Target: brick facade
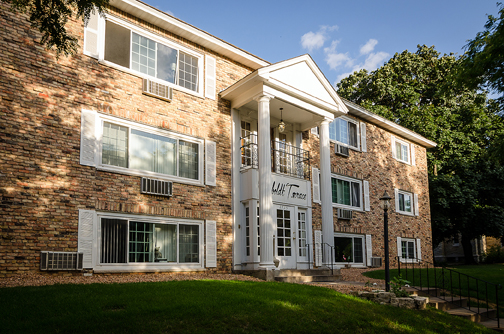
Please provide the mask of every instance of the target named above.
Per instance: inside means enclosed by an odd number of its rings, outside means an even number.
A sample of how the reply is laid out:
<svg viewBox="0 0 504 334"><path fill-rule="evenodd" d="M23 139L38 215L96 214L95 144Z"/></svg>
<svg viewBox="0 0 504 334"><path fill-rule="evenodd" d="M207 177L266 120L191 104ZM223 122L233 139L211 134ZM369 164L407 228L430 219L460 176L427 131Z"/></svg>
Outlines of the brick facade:
<svg viewBox="0 0 504 334"><path fill-rule="evenodd" d="M58 59L39 44L40 34L31 28L26 15L10 13L7 3L0 3L0 121L0 228L0 278L22 272L39 272L40 251L77 251L79 218L79 209L180 219L213 220L217 222L217 267L206 270L231 273L233 265L232 159L231 155L232 133L231 103L219 96L214 100L173 89L173 100L168 102L142 94L142 77L101 63L79 50L74 56ZM140 194L140 177L106 171L80 164L81 126L81 110L88 110L198 139L214 141L217 145L217 187L173 182L173 197ZM392 159L389 131L367 122L367 153L351 151L348 158L331 154L332 173L370 181L371 212L355 212L351 221L338 220L334 209L334 230L373 235L373 256L383 256L383 213L378 204L378 199L386 189L390 194L397 188L419 194L420 213L419 217L400 215L391 210L390 221L391 256L396 256L395 237L421 238L423 257L432 259L430 216L425 148L416 144L416 167ZM253 72L252 68L110 6L109 14L203 55L210 55L216 59L216 91L220 92ZM318 137L305 131L302 144L312 152L312 166L317 166L319 159ZM69 21L69 32L78 37L81 47L84 39L84 24L80 21ZM320 230L320 204L313 204L313 230Z"/></svg>

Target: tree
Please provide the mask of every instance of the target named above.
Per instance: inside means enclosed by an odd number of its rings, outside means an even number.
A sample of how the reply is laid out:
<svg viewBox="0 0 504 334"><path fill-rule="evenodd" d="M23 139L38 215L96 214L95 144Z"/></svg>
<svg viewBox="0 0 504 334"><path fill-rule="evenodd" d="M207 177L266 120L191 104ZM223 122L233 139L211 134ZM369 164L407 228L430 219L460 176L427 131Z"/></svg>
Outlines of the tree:
<svg viewBox="0 0 504 334"><path fill-rule="evenodd" d="M357 72L342 80L338 85L338 94L374 112L414 131L438 143L437 147L427 152L432 212L433 235L435 243L461 233L464 250L467 254L471 254L470 240L481 235L491 235L500 236L504 227L504 220L497 215L504 207L504 203L490 201L486 190L487 182L496 186L495 192L504 195L504 185L490 181L492 177L504 177L504 171L495 160L489 159L489 148L493 146L495 140L504 134L504 121L495 113L498 109L496 103L488 100L485 92L455 81L462 65L462 59L451 54L441 56L434 48L423 45L414 53L407 51L398 53L380 68L370 73L364 70ZM467 255L466 259L471 260L473 255Z"/></svg>
<svg viewBox="0 0 504 334"><path fill-rule="evenodd" d="M473 40L469 40L465 48L467 51L463 58L463 62L459 76L459 80L474 87L484 88L488 88L492 91L501 95L498 99L502 106L504 103L504 7L502 3L498 3L499 13L498 18L488 14L488 19L484 27L484 32L479 32Z"/></svg>
<svg viewBox="0 0 504 334"><path fill-rule="evenodd" d="M73 36L66 30L65 26L69 19L73 18L76 19L82 18L86 23L88 21L92 12L97 11L100 15L104 15L105 7L110 0L14 0L0 0L10 5L12 11L16 11L28 14L31 25L42 33L41 44L45 45L47 49L55 49L58 57L62 54L66 56L75 54L77 50L77 38Z"/></svg>

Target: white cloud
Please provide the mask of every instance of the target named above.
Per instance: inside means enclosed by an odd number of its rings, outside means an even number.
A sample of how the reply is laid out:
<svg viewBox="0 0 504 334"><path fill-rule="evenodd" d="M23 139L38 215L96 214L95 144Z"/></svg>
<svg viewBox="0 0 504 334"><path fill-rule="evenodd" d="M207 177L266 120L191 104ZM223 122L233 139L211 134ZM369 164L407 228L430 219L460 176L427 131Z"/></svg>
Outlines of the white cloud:
<svg viewBox="0 0 504 334"><path fill-rule="evenodd" d="M368 54L373 51L378 42L376 39L370 39L365 45L361 47L360 52L361 55Z"/></svg>
<svg viewBox="0 0 504 334"><path fill-rule="evenodd" d="M364 63L360 68L363 68L369 71L372 71L378 68L386 59L390 57L389 53L383 52L378 52L376 53L371 53L366 59Z"/></svg>
<svg viewBox="0 0 504 334"><path fill-rule="evenodd" d="M311 31L305 34L301 38L301 44L303 48L311 52L322 47L327 39L328 38L327 33L338 29L338 26L321 26L318 32L315 33Z"/></svg>

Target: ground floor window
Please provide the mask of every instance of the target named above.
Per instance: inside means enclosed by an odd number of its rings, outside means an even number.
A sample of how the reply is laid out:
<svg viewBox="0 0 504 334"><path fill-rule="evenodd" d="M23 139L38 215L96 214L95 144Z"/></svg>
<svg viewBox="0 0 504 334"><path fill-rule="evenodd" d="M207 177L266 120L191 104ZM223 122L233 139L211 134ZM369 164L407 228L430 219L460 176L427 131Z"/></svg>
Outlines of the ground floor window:
<svg viewBox="0 0 504 334"><path fill-rule="evenodd" d="M416 250L415 244L415 240L413 239L404 239L404 237L401 241L401 250L402 258L407 259L416 259L416 253L415 248Z"/></svg>
<svg viewBox="0 0 504 334"><path fill-rule="evenodd" d="M130 219L102 218L100 220L100 263L105 264L132 263L150 263L154 262L167 263L199 263L201 258L201 224L191 223L165 222L149 222Z"/></svg>
<svg viewBox="0 0 504 334"><path fill-rule="evenodd" d="M359 235L345 234L336 234L334 238L334 242L335 248L334 247L335 261L337 263L364 263L364 236Z"/></svg>

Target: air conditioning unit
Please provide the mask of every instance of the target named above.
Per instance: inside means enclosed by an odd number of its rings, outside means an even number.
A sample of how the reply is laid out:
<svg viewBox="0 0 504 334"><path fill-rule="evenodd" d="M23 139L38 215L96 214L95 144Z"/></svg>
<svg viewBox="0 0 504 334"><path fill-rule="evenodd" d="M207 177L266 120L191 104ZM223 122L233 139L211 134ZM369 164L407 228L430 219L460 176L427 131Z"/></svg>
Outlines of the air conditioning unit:
<svg viewBox="0 0 504 334"><path fill-rule="evenodd" d="M338 219L343 219L348 220L352 219L352 210L350 210L342 209L338 208L337 213L338 215Z"/></svg>
<svg viewBox="0 0 504 334"><path fill-rule="evenodd" d="M338 144L335 144L335 153L342 156L348 157L349 155L349 148L346 146Z"/></svg>
<svg viewBox="0 0 504 334"><path fill-rule="evenodd" d="M153 195L168 196L172 196L172 182L142 177L141 182L141 193Z"/></svg>
<svg viewBox="0 0 504 334"><path fill-rule="evenodd" d="M48 271L65 270L82 270L83 266L83 253L71 252L61 252L41 251L40 264L40 270Z"/></svg>
<svg viewBox="0 0 504 334"><path fill-rule="evenodd" d="M377 268L382 266L382 258L380 257L372 257L371 260L371 264L370 266L374 268Z"/></svg>
<svg viewBox="0 0 504 334"><path fill-rule="evenodd" d="M155 82L149 79L143 79L143 93L150 96L156 97L162 99L166 101L171 101L173 92L172 93L172 88L166 85Z"/></svg>

